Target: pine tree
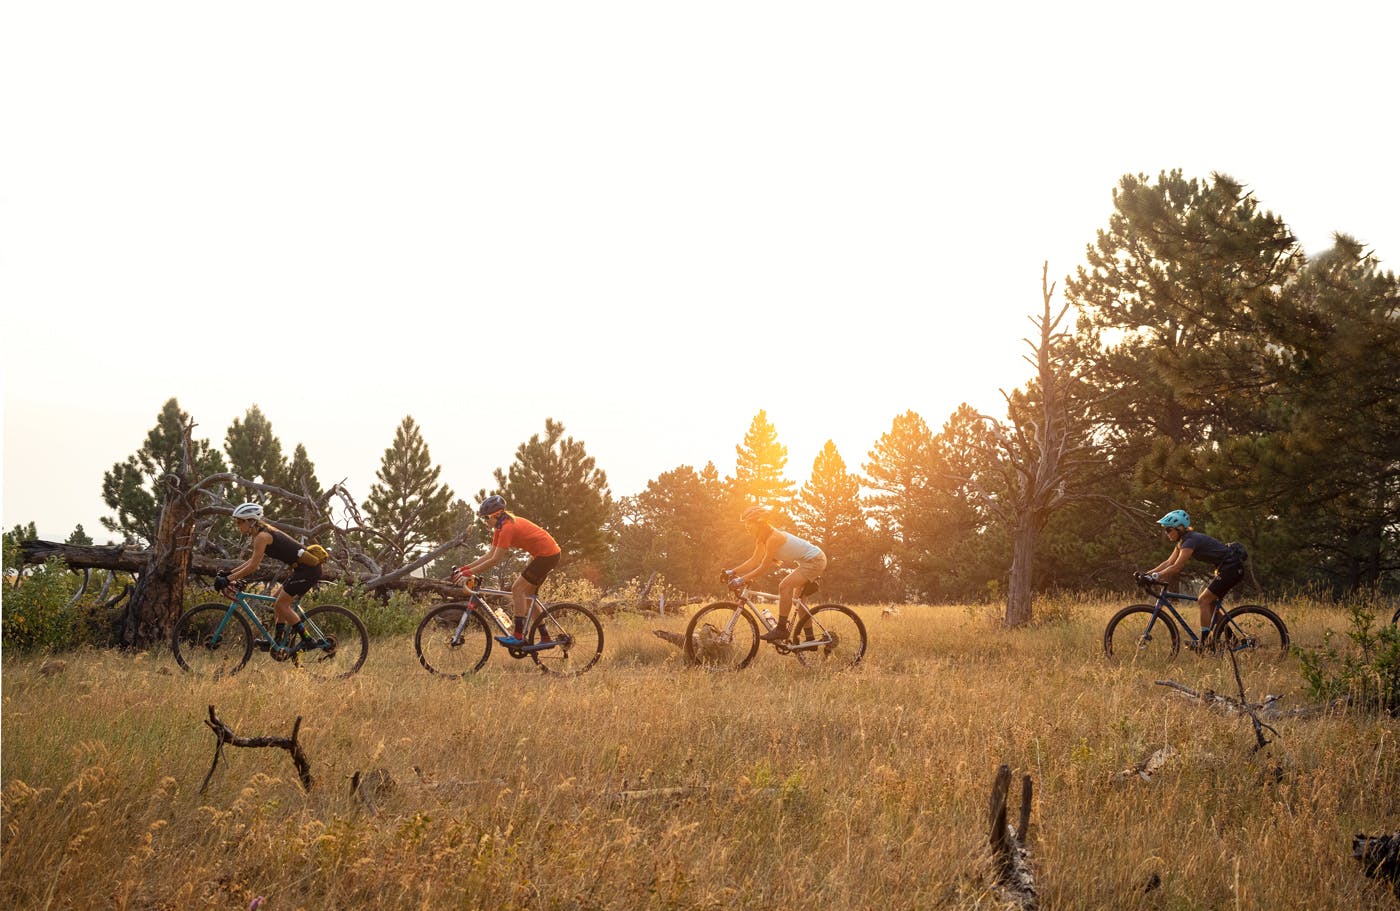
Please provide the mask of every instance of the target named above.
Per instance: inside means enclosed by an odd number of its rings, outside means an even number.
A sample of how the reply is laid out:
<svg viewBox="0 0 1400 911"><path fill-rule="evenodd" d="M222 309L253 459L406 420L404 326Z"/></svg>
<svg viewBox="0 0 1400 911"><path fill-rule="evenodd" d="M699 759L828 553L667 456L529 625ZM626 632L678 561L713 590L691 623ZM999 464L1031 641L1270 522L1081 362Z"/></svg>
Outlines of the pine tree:
<svg viewBox="0 0 1400 911"><path fill-rule="evenodd" d="M66 544L80 546L90 546L94 543L92 538L87 535L81 523L78 523L65 542Z"/></svg>
<svg viewBox="0 0 1400 911"><path fill-rule="evenodd" d="M938 472L933 436L922 417L912 410L895 417L890 431L883 434L869 453L869 460L863 466L866 486L875 492L869 497L869 512L892 557L895 576L909 593L916 593L922 558L927 552L924 541L930 497Z"/></svg>
<svg viewBox="0 0 1400 911"><path fill-rule="evenodd" d="M785 512L794 496L794 484L783 476L787 458L787 448L779 443L776 428L768 421L765 410L760 410L754 417L741 445L736 446L737 459L734 486L736 493L750 504L762 504Z"/></svg>
<svg viewBox="0 0 1400 911"><path fill-rule="evenodd" d="M865 518L859 477L850 472L833 441L828 440L814 461L810 479L803 485L792 511L797 533L821 547L829 561L823 580L823 590L833 596L878 600L887 588L883 555Z"/></svg>
<svg viewBox="0 0 1400 911"><path fill-rule="evenodd" d="M103 500L109 508L116 510L116 516L102 518L103 527L126 537L150 543L154 542L163 496L156 491L156 485L162 477L178 469L181 463L184 427L189 418L180 408L176 399L171 397L162 408L155 427L148 433L144 444L137 452L105 473L103 481ZM192 475L203 477L226 470L222 455L205 440L192 440Z"/></svg>
<svg viewBox="0 0 1400 911"><path fill-rule="evenodd" d="M506 470L496 469L495 476L497 490L506 500L508 510L529 519L549 531L560 545L566 562L574 564L573 571L599 578L608 565L612 536L610 528L613 504L605 473L598 468L582 442L565 436L563 424L547 417L543 436L536 434L517 448L514 462Z"/></svg>
<svg viewBox="0 0 1400 911"><path fill-rule="evenodd" d="M412 415L405 417L396 431L393 445L385 450L377 479L363 505L369 523L379 536L378 558L385 569L401 566L415 559L432 546L451 537L454 519L451 509L453 494L449 487L439 483L441 468L433 464L428 447Z"/></svg>
<svg viewBox="0 0 1400 911"><path fill-rule="evenodd" d="M289 469L280 442L274 433L270 422L255 403L247 411L243 419L234 419L227 431L224 446L231 472L247 480L278 486L284 486ZM264 498L254 496L260 502Z"/></svg>

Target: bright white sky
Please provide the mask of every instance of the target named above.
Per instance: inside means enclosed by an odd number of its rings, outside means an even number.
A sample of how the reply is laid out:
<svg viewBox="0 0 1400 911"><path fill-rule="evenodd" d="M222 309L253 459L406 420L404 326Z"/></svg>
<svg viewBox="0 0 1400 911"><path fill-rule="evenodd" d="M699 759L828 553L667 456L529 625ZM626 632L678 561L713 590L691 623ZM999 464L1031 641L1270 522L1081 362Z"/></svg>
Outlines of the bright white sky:
<svg viewBox="0 0 1400 911"><path fill-rule="evenodd" d="M1021 341L1039 304L1041 261L1061 280L1108 218L1118 177L1178 167L1198 178L1219 170L1243 181L1317 253L1338 229L1360 237L1391 269L1400 266L1400 177L1395 166L1399 5L1363 3L986 4L765 2L357 3L44 2L8 4L0 28L0 271L4 398L3 525L35 521L42 536L63 539L78 522L100 543L102 473L137 449L172 395L218 446L229 424L257 402L288 451L304 442L324 483L345 479L362 500L404 414L417 419L444 478L461 496L477 491L550 416L584 442L621 496L682 463L734 471L734 448L762 407L789 448L788 476L801 484L828 437L855 470L898 413L914 408L936 429L962 400L1000 415L1000 393L1029 377Z"/></svg>

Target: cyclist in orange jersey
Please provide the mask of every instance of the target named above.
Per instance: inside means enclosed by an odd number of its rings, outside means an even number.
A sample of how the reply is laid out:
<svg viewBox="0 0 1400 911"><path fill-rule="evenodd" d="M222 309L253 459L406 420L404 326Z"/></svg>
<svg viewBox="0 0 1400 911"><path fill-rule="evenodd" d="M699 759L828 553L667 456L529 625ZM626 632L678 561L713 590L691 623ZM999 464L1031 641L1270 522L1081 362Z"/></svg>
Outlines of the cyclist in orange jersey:
<svg viewBox="0 0 1400 911"><path fill-rule="evenodd" d="M496 636L497 641L509 648L523 646L528 598L537 593L541 584L561 560L561 548L547 531L527 519L508 513L504 497L492 494L481 503L477 513L493 528L492 547L486 555L471 563L457 568L451 576L454 583L470 583L471 577L496 565L505 558L512 547L524 550L533 558L512 586L514 613L514 636Z"/></svg>

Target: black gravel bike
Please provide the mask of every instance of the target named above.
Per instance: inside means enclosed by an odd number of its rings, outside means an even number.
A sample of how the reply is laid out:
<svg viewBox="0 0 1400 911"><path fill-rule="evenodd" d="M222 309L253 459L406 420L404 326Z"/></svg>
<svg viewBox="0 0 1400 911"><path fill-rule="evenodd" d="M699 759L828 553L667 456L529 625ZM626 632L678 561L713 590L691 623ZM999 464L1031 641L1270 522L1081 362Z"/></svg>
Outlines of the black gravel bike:
<svg viewBox="0 0 1400 911"><path fill-rule="evenodd" d="M1103 647L1106 656L1116 662L1138 664L1167 663L1179 653L1184 634L1188 650L1204 654L1235 652L1240 659L1251 656L1261 659L1278 658L1288 654L1290 640L1287 626L1273 611L1260 605L1242 605L1226 612L1222 601L1217 601L1213 625L1204 640L1197 635L1193 624L1184 619L1173 602L1196 602L1196 596L1168 591L1167 584L1148 574L1135 573L1134 579L1147 593L1155 596L1155 603L1132 605L1123 608L1110 619L1104 632Z"/></svg>

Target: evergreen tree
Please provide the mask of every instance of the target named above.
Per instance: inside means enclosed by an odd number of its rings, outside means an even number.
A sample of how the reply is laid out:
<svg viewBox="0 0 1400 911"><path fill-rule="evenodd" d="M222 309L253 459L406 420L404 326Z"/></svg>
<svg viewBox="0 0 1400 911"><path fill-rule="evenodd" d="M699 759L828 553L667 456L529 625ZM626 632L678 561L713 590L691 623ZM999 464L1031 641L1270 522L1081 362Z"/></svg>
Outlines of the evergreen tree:
<svg viewBox="0 0 1400 911"><path fill-rule="evenodd" d="M864 464L865 486L875 492L869 498L869 511L892 559L892 570L897 581L910 594L921 594L924 561L930 551L925 542L929 528L928 513L931 495L938 472L933 436L923 418L913 410L895 417L891 430L883 434L869 453L869 461Z"/></svg>
<svg viewBox="0 0 1400 911"><path fill-rule="evenodd" d="M823 577L823 591L830 597L867 600L882 600L889 588L883 555L874 535L865 518L859 477L850 472L833 441L828 440L814 460L811 477L803 486L793 506L793 519L797 533L822 548L829 561Z"/></svg>
<svg viewBox="0 0 1400 911"><path fill-rule="evenodd" d="M441 468L433 464L428 447L412 415L405 417L396 430L393 444L385 450L377 479L363 505L369 523L377 533L378 559L386 570L411 562L434 545L451 537L455 518L452 512L453 493L448 486L439 483Z"/></svg>
<svg viewBox="0 0 1400 911"><path fill-rule="evenodd" d="M70 534L65 543L70 545L83 546L90 546L94 544L93 539L87 535L81 523L75 526L74 531Z"/></svg>
<svg viewBox="0 0 1400 911"><path fill-rule="evenodd" d="M224 446L231 472L245 479L275 486L283 486L288 474L288 467L280 442L274 433L270 422L255 404L247 410L243 419L234 419L227 431ZM252 499L263 500L259 495Z"/></svg>
<svg viewBox="0 0 1400 911"><path fill-rule="evenodd" d="M1209 182L1186 179L1176 170L1151 181L1144 175L1123 177L1113 196L1115 212L1086 254L1088 261L1066 285L1066 298L1078 308L1078 356L1084 361L1078 372L1098 391L1105 441L1124 464L1136 464L1158 437L1168 446L1191 445L1202 439L1222 440L1252 427L1260 407L1261 370L1271 357L1257 329L1277 306L1280 291L1302 264L1302 253L1283 219L1261 210L1239 182L1217 173Z"/></svg>
<svg viewBox="0 0 1400 911"><path fill-rule="evenodd" d="M128 538L150 543L154 541L163 497L156 487L162 477L178 469L182 459L183 429L189 418L180 408L176 399L171 397L162 408L155 427L148 432L144 445L136 452L104 474L102 493L104 501L117 515L101 519L104 528ZM205 440L192 440L191 473L197 478L227 470L222 455Z"/></svg>
<svg viewBox="0 0 1400 911"><path fill-rule="evenodd" d="M517 448L514 462L506 470L496 469L497 492L506 498L508 510L529 519L549 531L563 550L565 561L573 565L573 570L600 579L609 562L612 533L610 526L613 504L605 473L598 468L582 442L565 436L563 424L547 417L543 436L536 434Z"/></svg>
<svg viewBox="0 0 1400 911"><path fill-rule="evenodd" d="M787 458L787 448L779 443L776 428L768 421L765 410L760 410L754 417L741 445L736 446L737 457L734 484L735 492L749 503L766 505L785 512L794 496L794 484L783 476Z"/></svg>

